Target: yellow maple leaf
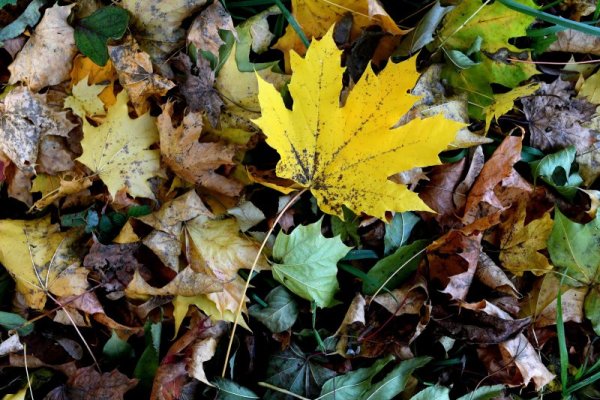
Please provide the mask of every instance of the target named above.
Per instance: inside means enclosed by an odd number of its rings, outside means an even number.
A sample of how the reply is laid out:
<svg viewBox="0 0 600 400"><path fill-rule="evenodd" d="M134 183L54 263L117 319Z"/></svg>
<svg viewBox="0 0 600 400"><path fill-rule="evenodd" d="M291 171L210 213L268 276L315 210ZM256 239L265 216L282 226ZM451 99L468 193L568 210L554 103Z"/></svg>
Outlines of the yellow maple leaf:
<svg viewBox="0 0 600 400"><path fill-rule="evenodd" d="M158 141L158 131L155 123L155 119L147 113L135 119L129 117L127 104L128 100L127 92L123 91L117 97L117 102L109 108L104 122L96 127L90 124L87 120L83 119L84 138L81 142L83 153L77 160L85 165L98 175L107 187L113 199L120 189L125 188L129 194L135 197L155 198L146 180L156 176L162 176L160 165L160 150L149 150L150 146Z"/></svg>
<svg viewBox="0 0 600 400"><path fill-rule="evenodd" d="M88 287L87 278L88 271L80 266L80 258L70 252L70 244L77 239L75 235L60 232L60 227L56 224L51 224L49 216L35 220L0 220L0 261L16 281L17 291L22 294L28 306L38 310L43 309L48 292L60 296L80 295L84 293Z"/></svg>
<svg viewBox="0 0 600 400"><path fill-rule="evenodd" d="M105 89L108 86L104 85L88 84L88 78L85 77L72 87L72 95L67 97L64 102L64 107L72 109L73 113L83 119L87 116L101 115L105 114L104 104L99 96Z"/></svg>
<svg viewBox="0 0 600 400"><path fill-rule="evenodd" d="M503 267L520 277L524 272L529 271L536 275L543 275L554 267L549 262L547 257L539 252L547 247L548 238L552 232L553 222L548 211L540 218L532 221L525 225L526 207L524 203L520 203L516 211L501 226L502 235L500 241L501 251L499 257L503 264Z"/></svg>
<svg viewBox="0 0 600 400"><path fill-rule="evenodd" d="M280 94L269 84L259 79L259 98L262 114L255 122L267 136L267 143L279 152L281 158L276 169L278 177L290 179L310 189L323 211L343 218L342 204L357 213L362 212L383 219L385 211L430 210L428 206L405 186L391 182L387 177L413 168L439 164L438 153L447 147L463 124L438 115L423 119L414 119L399 127L393 127L418 98L407 94L419 77L414 58L398 64L391 63L377 76L369 66L350 93L343 108L339 103L344 68L340 66L341 51L336 48L331 29L322 41L313 41L304 59L294 53L291 60L294 72L289 88L294 101L292 111L286 108Z"/></svg>

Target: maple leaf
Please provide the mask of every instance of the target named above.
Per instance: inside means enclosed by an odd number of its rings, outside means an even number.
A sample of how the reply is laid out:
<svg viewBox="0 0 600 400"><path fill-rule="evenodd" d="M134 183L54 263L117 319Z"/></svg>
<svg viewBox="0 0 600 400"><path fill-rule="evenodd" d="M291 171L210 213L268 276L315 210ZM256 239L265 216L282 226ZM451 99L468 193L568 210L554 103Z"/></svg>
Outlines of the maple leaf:
<svg viewBox="0 0 600 400"><path fill-rule="evenodd" d="M394 35L400 35L408 32L399 28L394 21L387 13L378 0L338 0L334 1L302 0L292 0L292 12L302 30L308 39L323 37L332 25L342 19L345 14L349 12L353 13L352 38L357 38L366 26L379 25L386 31ZM289 70L291 49L304 56L306 48L293 27L289 24L284 34L273 47L284 52L286 70Z"/></svg>
<svg viewBox="0 0 600 400"><path fill-rule="evenodd" d="M424 119L415 119L397 128L392 128L411 107L416 99L407 94L418 78L414 59L398 64L390 64L377 76L369 67L350 93L344 106L339 105L343 69L340 65L341 52L337 49L330 30L323 40L313 42L304 60L296 54L292 55L293 76L289 86L294 102L292 111L286 108L278 91L269 84L259 79L259 98L262 114L255 122L267 136L267 143L279 152L281 159L277 165L277 176L293 180L310 189L324 212L343 218L342 204L356 213L365 212L383 220L385 211L431 210L406 186L392 183L387 178L395 173L416 167L439 164L438 153L446 148L463 124L449 120L440 115Z"/></svg>
<svg viewBox="0 0 600 400"><path fill-rule="evenodd" d="M536 275L541 275L552 269L552 267L545 256L538 251L545 249L547 240L552 230L553 222L549 213L545 213L541 218L532 221L525 225L526 209L526 204L521 201L517 206L513 213L500 227L502 233L500 258L505 268L520 277L524 272L529 271Z"/></svg>
<svg viewBox="0 0 600 400"><path fill-rule="evenodd" d="M127 104L128 100L127 92L123 91L117 97L117 102L109 108L104 122L98 126L91 125L86 119L82 119L84 135L81 145L83 149L83 153L77 160L85 165L98 175L107 187L110 194L114 199L118 191L123 188L134 197L155 198L147 182L150 178L161 175L160 164L160 155L158 150L149 150L150 146L158 141L158 132L153 118L149 114L145 114L133 120L129 117Z"/></svg>
<svg viewBox="0 0 600 400"><path fill-rule="evenodd" d="M215 170L224 165L232 165L236 147L219 142L203 143L198 142L202 131L202 120L200 114L190 113L184 116L182 123L177 127L173 127L171 117L173 110L173 103L169 102L163 107L163 113L158 117L157 124L160 135L161 151L165 163L180 177L193 184L205 187L217 193L221 193L231 196L237 196L243 187L241 183L218 174Z"/></svg>
<svg viewBox="0 0 600 400"><path fill-rule="evenodd" d="M14 84L20 81L24 82L34 91L38 91L44 87L58 84L68 79L72 64L72 60L77 52L74 36L74 29L66 22L74 5L64 6L55 5L47 10L31 38L18 55L13 63L8 67L11 72L9 83ZM40 54L44 54L45 60L41 63L39 59Z"/></svg>
<svg viewBox="0 0 600 400"><path fill-rule="evenodd" d="M98 96L106 89L107 85L90 85L88 82L88 77L85 77L72 87L72 95L66 98L64 102L64 108L71 108L76 115L83 119L87 116L104 115L105 111L104 104Z"/></svg>
<svg viewBox="0 0 600 400"><path fill-rule="evenodd" d="M67 233L61 233L58 225L50 223L50 216L40 219L28 221L22 220L0 220L0 261L16 281L17 290L23 295L28 306L38 310L43 309L48 291L58 296L80 295L84 293L88 287L87 278L88 271L80 266L80 259L70 252L70 246L77 236Z"/></svg>

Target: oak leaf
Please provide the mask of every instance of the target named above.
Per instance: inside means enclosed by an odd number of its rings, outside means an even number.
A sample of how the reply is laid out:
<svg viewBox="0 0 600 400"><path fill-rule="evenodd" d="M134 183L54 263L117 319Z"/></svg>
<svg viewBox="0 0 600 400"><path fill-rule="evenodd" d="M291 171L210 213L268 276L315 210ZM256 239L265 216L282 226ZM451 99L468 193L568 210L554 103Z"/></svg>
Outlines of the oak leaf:
<svg viewBox="0 0 600 400"><path fill-rule="evenodd" d="M31 37L12 64L8 67L11 73L9 84L14 84L20 81L25 82L31 90L38 91L44 87L58 84L69 79L69 75L72 65L72 60L77 52L74 36L74 29L66 22L74 5L64 6L55 5L47 10L44 16ZM40 55L44 56L44 61L40 62Z"/></svg>
<svg viewBox="0 0 600 400"><path fill-rule="evenodd" d="M71 252L70 246L77 237L71 233L61 233L58 225L50 223L50 216L40 219L27 221L23 220L0 220L0 261L16 281L16 289L23 295L28 306L38 310L43 309L48 292L58 296L82 295L88 287L87 278L87 270L81 267L79 258Z"/></svg>
<svg viewBox="0 0 600 400"><path fill-rule="evenodd" d="M296 54L292 55L293 76L289 86L294 102L292 111L286 108L278 91L268 83L259 79L259 98L262 114L255 122L267 136L267 143L279 152L281 159L277 165L277 176L293 180L310 189L323 211L343 218L342 204L356 213L365 212L383 220L386 211L430 210L427 205L405 186L391 182L387 178L396 173L417 167L440 164L438 153L446 148L463 124L449 120L440 115L424 119L414 119L397 128L392 128L412 106L416 98L407 94L418 78L414 59L398 64L390 64L377 76L370 67L351 91L343 108L339 104L343 70L340 64L341 51L337 49L330 30L323 40L313 42L304 60Z"/></svg>
<svg viewBox="0 0 600 400"><path fill-rule="evenodd" d="M109 108L104 122L98 126L91 125L86 119L82 119L84 135L81 145L83 149L83 153L77 160L85 165L98 175L108 188L110 195L114 198L120 189L125 188L129 194L135 197L155 198L146 180L161 175L159 150L149 150L149 147L158 141L158 134L154 120L149 114L145 114L135 119L129 117L127 104L128 100L127 92L123 91L117 97L117 102Z"/></svg>

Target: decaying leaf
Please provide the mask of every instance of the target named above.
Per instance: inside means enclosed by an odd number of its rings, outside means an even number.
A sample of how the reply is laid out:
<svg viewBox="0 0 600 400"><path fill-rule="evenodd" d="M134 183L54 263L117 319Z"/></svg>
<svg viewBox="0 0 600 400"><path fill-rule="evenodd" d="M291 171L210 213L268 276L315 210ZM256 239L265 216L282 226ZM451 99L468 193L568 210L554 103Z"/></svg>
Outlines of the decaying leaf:
<svg viewBox="0 0 600 400"><path fill-rule="evenodd" d="M18 168L26 173L30 173L34 171L38 156L41 140L49 135L66 137L75 125L67 119L66 112L57 110L47 103L47 95L35 94L23 86L10 91L0 104L1 115L0 120L0 150L5 153Z"/></svg>
<svg viewBox="0 0 600 400"><path fill-rule="evenodd" d="M193 43L198 50L210 52L213 56L218 57L219 49L225 43L221 38L219 34L221 30L229 31L236 35L236 33L231 16L219 1L215 1L205 9L202 13L195 18L190 27L187 36L187 43Z"/></svg>
<svg viewBox="0 0 600 400"><path fill-rule="evenodd" d="M153 72L153 67L149 55L141 50L135 41L131 40L119 46L109 46L109 54L119 77L119 81L127 91L138 116L141 116L148 111L149 107L147 103L148 98L156 95L163 96L176 85L173 82Z"/></svg>
<svg viewBox="0 0 600 400"><path fill-rule="evenodd" d="M447 119L440 115L424 119L416 119L395 129L390 129L411 106L414 100L407 93L418 77L413 59L399 64L389 64L377 77L370 67L350 93L344 106L340 109L339 98L343 69L339 64L340 52L335 45L331 30L322 41L313 42L304 60L296 55L292 55L294 74L289 88L294 100L293 110L286 109L280 94L271 85L259 80L259 98L263 115L254 122L267 134L267 143L278 151L282 158L277 165L277 176L293 180L311 190L322 210L343 218L342 204L356 213L364 212L382 219L385 211L430 210L417 196L402 185L395 184L387 179L392 174L416 167L441 163L437 154L448 146L463 125Z"/></svg>
<svg viewBox="0 0 600 400"><path fill-rule="evenodd" d="M169 102L164 106L163 113L158 117L157 124L160 136L161 150L165 163L179 176L185 180L196 185L205 187L217 193L221 193L231 196L237 196L243 187L241 183L218 174L215 170L224 165L231 165L236 151L235 146L217 142L199 142L202 130L202 119L198 114L192 113L186 114L180 126L174 128L171 119L173 111L173 104Z"/></svg>
<svg viewBox="0 0 600 400"><path fill-rule="evenodd" d="M122 400L126 392L135 387L138 383L137 379L130 379L116 369L110 372L100 374L93 366L79 369L72 375L68 378L66 391L70 394L70 398L77 399L91 399L93 398L111 400Z"/></svg>
<svg viewBox="0 0 600 400"><path fill-rule="evenodd" d="M118 95L116 104L109 108L105 120L98 126L91 125L86 119L82 119L84 135L81 145L84 153L77 160L85 165L105 183L111 195L114 199L118 191L124 188L133 196L140 197L155 198L146 180L161 175L159 151L148 148L158 141L158 132L153 118L148 113L133 119L129 117L127 102L129 98L124 90Z"/></svg>
<svg viewBox="0 0 600 400"><path fill-rule="evenodd" d="M207 3L207 0L172 0L168 1L158 0L124 0L119 4L130 12L132 17L131 24L135 34L143 50L151 56L153 62L159 65L164 63L167 56L174 50L183 43L185 32L181 27L184 20Z"/></svg>
<svg viewBox="0 0 600 400"><path fill-rule="evenodd" d="M64 6L56 5L51 8L47 9L44 16L31 37L9 68L11 75L9 83L14 84L18 82L25 82L32 91L38 91L47 86L56 85L68 79L72 65L72 60L77 51L74 36L74 29L66 22L74 5ZM41 54L46 58L43 62L38 61Z"/></svg>
<svg viewBox="0 0 600 400"><path fill-rule="evenodd" d="M18 291L23 295L28 306L38 310L43 309L48 292L57 296L82 295L88 287L86 270L80 267L80 259L71 252L70 244L78 238L74 233L61 233L59 226L50 222L50 216L40 219L28 221L20 220L0 220L0 261L16 281Z"/></svg>

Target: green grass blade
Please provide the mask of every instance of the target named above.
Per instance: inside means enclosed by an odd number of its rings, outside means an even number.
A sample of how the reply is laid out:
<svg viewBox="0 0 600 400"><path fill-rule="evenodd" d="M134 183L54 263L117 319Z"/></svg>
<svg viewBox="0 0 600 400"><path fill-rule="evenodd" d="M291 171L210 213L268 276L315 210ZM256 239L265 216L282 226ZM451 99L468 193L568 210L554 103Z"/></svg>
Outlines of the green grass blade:
<svg viewBox="0 0 600 400"><path fill-rule="evenodd" d="M562 279L557 296L556 317L557 333L559 346L560 364L560 371L562 390L563 397L567 397L569 392L568 387L568 367L569 363L568 358L568 352L566 342L562 309L562 303L561 299L562 295Z"/></svg>
<svg viewBox="0 0 600 400"><path fill-rule="evenodd" d="M281 11L284 16L295 31L298 35L307 49L309 47L310 43L299 24L298 23L295 18L280 0L274 0L276 4Z"/></svg>

